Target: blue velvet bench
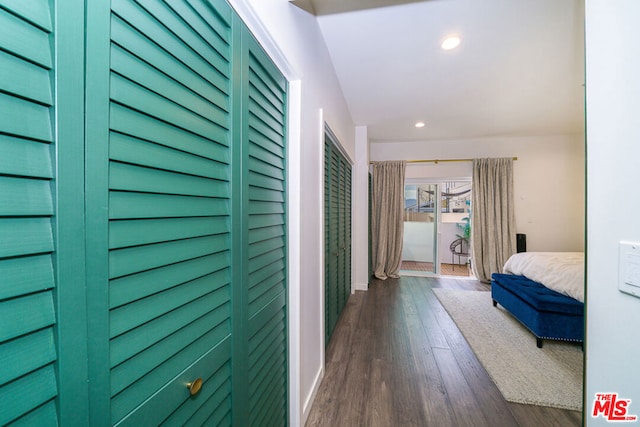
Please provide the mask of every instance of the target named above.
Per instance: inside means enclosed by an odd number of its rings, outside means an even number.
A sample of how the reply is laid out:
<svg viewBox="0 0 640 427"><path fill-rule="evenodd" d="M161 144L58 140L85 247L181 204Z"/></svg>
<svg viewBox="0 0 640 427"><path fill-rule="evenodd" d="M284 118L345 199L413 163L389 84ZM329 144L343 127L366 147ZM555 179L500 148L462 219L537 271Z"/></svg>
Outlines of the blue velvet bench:
<svg viewBox="0 0 640 427"><path fill-rule="evenodd" d="M542 348L543 339L562 340L583 342L584 336L584 304L568 296L561 294L523 276L493 273L492 277L491 290L494 308L498 303L517 319L535 335L538 348Z"/></svg>

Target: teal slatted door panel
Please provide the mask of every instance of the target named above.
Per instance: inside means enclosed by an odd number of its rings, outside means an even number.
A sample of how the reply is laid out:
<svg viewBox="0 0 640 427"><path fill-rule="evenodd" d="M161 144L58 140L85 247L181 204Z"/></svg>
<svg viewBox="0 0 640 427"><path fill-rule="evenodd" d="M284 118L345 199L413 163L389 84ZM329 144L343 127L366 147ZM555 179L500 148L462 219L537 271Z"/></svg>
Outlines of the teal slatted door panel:
<svg viewBox="0 0 640 427"><path fill-rule="evenodd" d="M52 13L50 1L4 1L0 2L0 138L0 355L0 424L57 425L56 399L58 391L55 370L57 357L55 337L56 317L54 298L55 291L53 218L55 206L53 153L55 131L53 127L55 90L53 86L54 40Z"/></svg>
<svg viewBox="0 0 640 427"><path fill-rule="evenodd" d="M245 408L249 418L236 425L267 426L283 426L288 424L287 392L288 388L286 282L287 263L286 234L286 81L253 38L246 34L245 42L248 49L247 92L243 97L246 122L243 139L243 169L247 179L243 208L247 224L243 229L248 234L244 237L246 258L243 268L244 281L246 285L247 345L247 359L248 399Z"/></svg>
<svg viewBox="0 0 640 427"><path fill-rule="evenodd" d="M352 258L351 246L352 238L352 224L351 220L352 216L352 176L351 165L345 160L345 178L344 182L345 190L345 208L344 213L345 233L344 250L345 268L344 285L342 290L343 294L343 309L351 294L352 270L351 272Z"/></svg>
<svg viewBox="0 0 640 427"><path fill-rule="evenodd" d="M325 136L324 157L324 259L325 267L324 280L325 302L324 306L325 316L325 322L328 326L331 312L330 305L331 298L330 295L330 278L332 274L332 267L334 259L330 244L331 240L331 222L330 218L331 212L331 147L331 143ZM329 327L325 327L325 343L328 343L330 336L330 331Z"/></svg>
<svg viewBox="0 0 640 427"><path fill-rule="evenodd" d="M332 146L332 151L330 168L331 178L330 229L331 269L331 273L329 276L329 305L330 315L328 319L328 323L329 337L333 331L337 322L339 313L339 294L338 290L341 279L340 272L340 260L341 256L340 243L340 184L339 178L340 170L340 153Z"/></svg>
<svg viewBox="0 0 640 427"><path fill-rule="evenodd" d="M351 194L352 190L351 177L351 166L335 145L328 132L325 136L325 276L325 342L328 343L339 317L347 302L351 292L351 240L352 236L351 227Z"/></svg>
<svg viewBox="0 0 640 427"><path fill-rule="evenodd" d="M231 167L230 162L231 56L231 9L222 1L192 0L188 1L114 0L112 4L111 41L109 176L109 304L111 403L111 422L126 425L181 425L185 424L230 425L231 421ZM191 398L185 384L199 377L204 381L202 392Z"/></svg>
<svg viewBox="0 0 640 427"><path fill-rule="evenodd" d="M337 290L337 312L340 313L344 307L345 301L344 289L346 274L346 261L345 257L346 251L346 235L347 233L345 220L346 212L346 190L345 186L346 174L346 162L341 157L340 162L338 179L339 185L339 189L338 193L339 201L338 216L339 214L338 225L338 252L340 255L338 258L338 272L339 278Z"/></svg>

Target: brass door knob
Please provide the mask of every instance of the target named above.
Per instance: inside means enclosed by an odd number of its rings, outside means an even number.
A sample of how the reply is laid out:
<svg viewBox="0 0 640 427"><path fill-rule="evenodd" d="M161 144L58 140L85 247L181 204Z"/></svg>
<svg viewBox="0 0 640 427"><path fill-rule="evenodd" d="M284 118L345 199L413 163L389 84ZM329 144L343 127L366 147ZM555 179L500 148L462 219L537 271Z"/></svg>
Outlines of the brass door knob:
<svg viewBox="0 0 640 427"><path fill-rule="evenodd" d="M187 383L187 387L189 390L191 396L194 396L199 393L202 387L203 381L201 378L197 378L194 382Z"/></svg>

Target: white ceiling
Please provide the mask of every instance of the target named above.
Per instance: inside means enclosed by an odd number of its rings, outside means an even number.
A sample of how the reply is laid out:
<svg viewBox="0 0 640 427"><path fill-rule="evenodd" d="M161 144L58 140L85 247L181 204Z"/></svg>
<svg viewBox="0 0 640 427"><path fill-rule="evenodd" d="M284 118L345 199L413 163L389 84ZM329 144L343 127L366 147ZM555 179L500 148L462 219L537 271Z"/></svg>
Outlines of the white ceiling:
<svg viewBox="0 0 640 427"><path fill-rule="evenodd" d="M335 67L344 94L356 125L368 125L371 140L397 141L468 138L492 136L523 136L580 133L584 128L583 93L584 72L583 13L582 0L299 0L315 12ZM461 46L453 51L443 51L439 46L444 35L457 33L463 38ZM428 126L416 130L414 122L424 120Z"/></svg>

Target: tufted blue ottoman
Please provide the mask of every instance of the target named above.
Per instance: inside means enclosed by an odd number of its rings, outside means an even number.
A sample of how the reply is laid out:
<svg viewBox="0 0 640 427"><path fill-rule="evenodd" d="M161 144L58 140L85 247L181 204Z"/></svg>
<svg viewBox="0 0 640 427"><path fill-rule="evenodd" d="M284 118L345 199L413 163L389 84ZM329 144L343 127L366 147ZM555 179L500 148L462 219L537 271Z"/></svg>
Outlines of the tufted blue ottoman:
<svg viewBox="0 0 640 427"><path fill-rule="evenodd" d="M501 305L532 332L536 336L537 346L541 348L543 339L564 340L582 342L584 338L584 304L568 296L561 294L523 276L493 273L492 278L491 290L494 308L498 303Z"/></svg>

